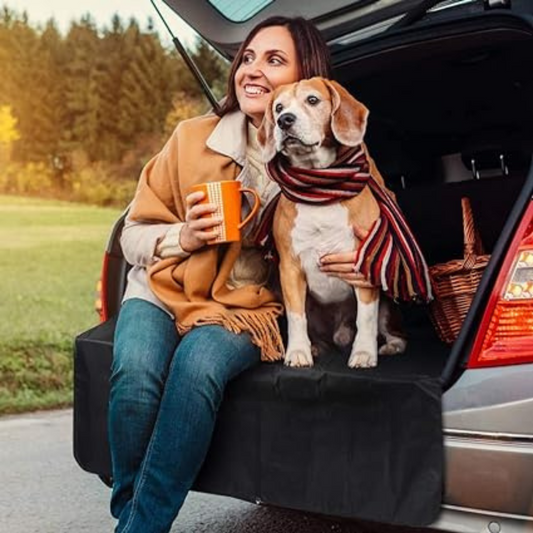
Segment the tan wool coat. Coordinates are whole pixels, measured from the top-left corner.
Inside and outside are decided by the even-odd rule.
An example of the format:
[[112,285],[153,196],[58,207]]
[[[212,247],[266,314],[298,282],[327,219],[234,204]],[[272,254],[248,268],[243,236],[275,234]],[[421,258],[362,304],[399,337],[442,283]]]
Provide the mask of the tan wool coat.
[[[187,259],[175,257],[157,261],[148,270],[149,284],[152,291],[175,315],[178,332],[183,335],[195,326],[218,324],[235,333],[249,332],[255,345],[260,347],[263,360],[273,361],[282,358],[283,346],[277,319],[284,309],[269,289],[258,285],[249,285],[238,288],[229,288],[227,281],[241,249],[241,242],[226,244],[207,246],[193,253]],[[241,166],[230,157],[216,152],[207,146],[207,140],[220,120],[218,116],[210,115],[184,121],[178,126],[160,153],[149,162],[143,170],[129,215],[132,220],[145,223],[173,223],[184,222],[186,210],[185,198],[194,184],[225,180],[234,180],[242,170]]]

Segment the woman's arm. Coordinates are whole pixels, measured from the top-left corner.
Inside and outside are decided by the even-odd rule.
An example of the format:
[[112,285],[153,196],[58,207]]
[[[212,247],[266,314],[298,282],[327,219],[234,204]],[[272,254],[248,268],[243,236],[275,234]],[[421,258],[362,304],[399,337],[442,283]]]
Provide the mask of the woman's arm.
[[[161,223],[157,224],[145,223],[134,221],[127,217],[125,223],[120,240],[121,247],[125,258],[128,263],[133,265],[146,267],[152,264],[159,258],[169,257],[173,254],[166,254],[163,252],[168,252],[169,245],[168,241],[170,236],[172,241],[179,243],[179,234],[183,223],[169,224]],[[168,245],[162,252],[161,245],[164,241]],[[175,255],[180,256],[178,249]]]
[[124,256],[128,263],[139,266],[149,266],[159,259],[163,259],[171,257],[186,258],[193,252],[203,247],[207,241],[215,239],[218,233],[212,229],[221,223],[221,219],[217,217],[202,218],[206,215],[215,212],[217,207],[211,204],[198,205],[204,196],[203,192],[190,193],[186,198],[187,209],[185,222],[169,223],[145,223],[133,220],[127,216],[120,240]]

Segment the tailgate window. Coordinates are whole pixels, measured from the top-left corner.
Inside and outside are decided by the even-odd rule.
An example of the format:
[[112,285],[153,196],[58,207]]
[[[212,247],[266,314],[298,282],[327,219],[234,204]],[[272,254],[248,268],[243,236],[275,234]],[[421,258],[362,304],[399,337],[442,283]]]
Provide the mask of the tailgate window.
[[226,0],[208,0],[210,4],[224,16],[233,22],[243,22],[251,18],[270,4],[272,4],[274,0],[248,0],[244,1]]

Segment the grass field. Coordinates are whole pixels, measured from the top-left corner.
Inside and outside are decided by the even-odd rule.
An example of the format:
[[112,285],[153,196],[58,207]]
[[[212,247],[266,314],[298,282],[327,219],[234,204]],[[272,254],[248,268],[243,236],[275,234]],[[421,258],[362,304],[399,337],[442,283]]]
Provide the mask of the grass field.
[[0,195],[0,414],[39,408],[55,407],[70,404],[72,391],[72,347],[74,338],[77,333],[97,323],[98,318],[94,310],[94,302],[104,248],[113,222],[119,215],[119,210],[61,202]]

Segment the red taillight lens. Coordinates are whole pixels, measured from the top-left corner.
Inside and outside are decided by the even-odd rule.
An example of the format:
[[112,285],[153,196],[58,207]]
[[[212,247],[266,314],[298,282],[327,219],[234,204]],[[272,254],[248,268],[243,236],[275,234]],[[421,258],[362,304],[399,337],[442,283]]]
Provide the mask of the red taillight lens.
[[467,366],[471,368],[533,362],[533,202],[530,202],[508,251],[497,279],[475,339],[471,355]]
[[96,297],[94,305],[94,308],[101,320],[102,310],[102,296],[101,298],[102,290],[102,283],[101,279],[99,279],[96,285]]
[[99,294],[97,302],[97,310],[99,314],[100,318],[100,322],[104,322],[108,319],[109,315],[108,310],[108,304],[107,283],[108,273],[109,255],[107,252],[104,254],[104,258],[102,268],[101,278],[98,283],[97,289]]

